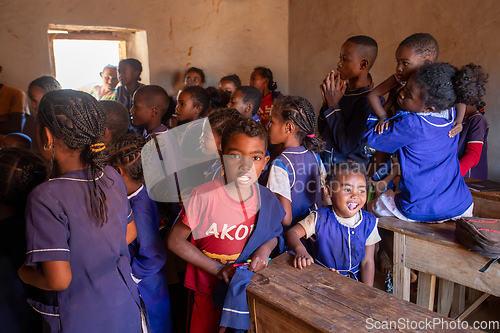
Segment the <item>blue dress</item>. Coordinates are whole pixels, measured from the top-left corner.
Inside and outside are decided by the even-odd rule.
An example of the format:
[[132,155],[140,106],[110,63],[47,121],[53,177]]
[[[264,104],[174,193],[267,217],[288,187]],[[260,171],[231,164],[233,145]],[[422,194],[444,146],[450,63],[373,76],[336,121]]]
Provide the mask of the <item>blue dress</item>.
[[78,333],[99,332],[134,333],[141,332],[141,303],[137,286],[131,275],[130,256],[126,240],[127,225],[134,219],[126,194],[126,187],[120,175],[111,167],[107,166],[97,180],[106,196],[108,222],[101,227],[92,212],[88,170],[72,171],[37,186],[29,196],[26,212],[27,265],[36,266],[45,261],[70,261],[72,278],[69,288],[61,291],[43,291],[43,303],[29,300],[30,305],[44,317],[44,332],[65,332]]
[[168,289],[166,272],[164,268],[167,258],[167,254],[161,238],[159,230],[159,221],[157,209],[155,202],[149,198],[146,187],[142,186],[137,192],[128,197],[133,212],[137,230],[137,238],[129,245],[129,249],[131,256],[132,273],[136,279],[142,280],[138,283],[139,290],[147,309],[152,333],[168,333],[172,331],[172,323],[170,313],[170,302]]

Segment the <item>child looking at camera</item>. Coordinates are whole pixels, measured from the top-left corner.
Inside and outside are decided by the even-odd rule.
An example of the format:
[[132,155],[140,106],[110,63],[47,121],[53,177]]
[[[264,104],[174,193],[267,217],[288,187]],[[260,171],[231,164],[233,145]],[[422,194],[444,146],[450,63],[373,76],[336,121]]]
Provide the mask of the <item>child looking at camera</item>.
[[[364,165],[350,161],[332,164],[329,170],[327,180],[327,186],[331,199],[332,205],[320,209],[312,213],[289,230],[286,234],[288,244],[295,253],[294,266],[301,269],[310,265],[314,262],[369,285],[373,286],[375,268],[374,261],[374,252],[375,244],[381,240],[377,228],[377,221],[376,217],[362,209],[366,201],[367,195],[367,182]],[[300,239],[304,237],[309,238],[315,234],[316,240],[313,244],[313,254],[308,253]]]

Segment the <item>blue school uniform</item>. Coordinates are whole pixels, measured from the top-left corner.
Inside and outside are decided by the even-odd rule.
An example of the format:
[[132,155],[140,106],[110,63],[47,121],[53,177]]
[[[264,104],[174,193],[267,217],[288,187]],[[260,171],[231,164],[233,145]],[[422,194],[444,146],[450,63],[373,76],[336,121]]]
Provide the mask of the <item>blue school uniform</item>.
[[445,220],[462,214],[472,205],[472,197],[469,190],[460,174],[457,152],[458,136],[449,139],[448,134],[452,127],[455,117],[455,108],[437,113],[422,113],[400,112],[391,119],[390,128],[379,135],[369,128],[367,134],[367,142],[370,147],[384,152],[393,153],[397,151],[401,167],[400,192],[395,197],[395,203],[398,210],[409,219],[426,222]]
[[29,300],[30,305],[43,316],[45,324],[44,332],[68,332],[77,333],[100,332],[127,332],[134,333],[141,332],[141,303],[137,286],[131,275],[130,256],[126,240],[127,225],[134,219],[126,194],[126,187],[120,175],[111,167],[107,166],[97,179],[106,196],[107,214],[108,222],[101,227],[91,211],[90,174],[88,170],[71,171],[57,178],[51,179],[35,188],[30,195],[26,212],[27,266],[36,266],[45,261],[69,261],[71,265],[72,279],[68,288],[61,291],[43,291],[43,303]]
[[319,155],[306,149],[304,146],[286,148],[271,164],[267,187],[273,192],[281,195],[291,201],[292,205],[292,226],[302,219],[310,213],[310,209],[314,210],[321,207],[321,177],[323,165]]
[[167,259],[167,253],[160,236],[158,212],[155,202],[149,198],[146,188],[142,185],[140,189],[128,197],[133,212],[137,230],[137,237],[129,246],[131,261],[132,273],[135,278],[141,280],[138,284],[139,290],[147,309],[152,333],[167,333],[172,331],[172,323],[170,313],[170,302],[168,289],[166,272],[163,268]]
[[365,211],[361,210],[362,221],[356,227],[352,228],[339,223],[331,206],[324,207],[316,211],[316,240],[313,244],[313,257],[322,264],[339,271],[342,275],[357,279],[359,279],[359,266],[365,255],[365,245],[368,238],[376,226],[377,218],[373,215]]

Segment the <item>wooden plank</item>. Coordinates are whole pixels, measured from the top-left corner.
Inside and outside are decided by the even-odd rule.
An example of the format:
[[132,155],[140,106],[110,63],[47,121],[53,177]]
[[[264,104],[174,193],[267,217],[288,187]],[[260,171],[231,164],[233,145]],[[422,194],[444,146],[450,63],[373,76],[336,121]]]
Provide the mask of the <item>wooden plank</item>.
[[450,317],[455,318],[461,313],[464,312],[465,308],[465,293],[466,287],[462,285],[458,284],[455,284],[454,289],[453,301],[451,310],[450,315]]
[[396,232],[394,234],[393,268],[393,292],[394,296],[402,299],[408,301],[410,300],[410,270],[406,264],[406,244],[405,246],[406,235]]
[[416,303],[417,305],[428,309],[433,311],[435,294],[436,276],[431,274],[423,273],[425,272],[420,272],[418,278],[417,300]]
[[[476,253],[468,251],[464,247],[456,248],[450,247],[423,240],[410,237],[406,237],[406,248],[405,265],[409,268],[422,272],[435,275],[440,278],[464,285],[468,287],[492,294],[500,297],[500,265],[493,265],[484,273],[478,272],[488,261],[488,259]],[[396,278],[394,282],[396,286]]]
[[450,312],[453,299],[454,286],[454,282],[442,279],[439,279],[438,296],[437,312],[445,316],[448,316]]
[[[496,200],[492,200],[492,198],[479,197],[475,193],[479,192],[474,192],[473,195],[474,206],[473,211],[474,216],[482,217],[487,218],[500,219],[500,201]],[[500,193],[500,192],[484,192],[487,193]]]
[[463,320],[471,313],[485,300],[491,295],[487,293],[485,293],[477,299],[472,305],[461,314],[456,319],[461,321]]

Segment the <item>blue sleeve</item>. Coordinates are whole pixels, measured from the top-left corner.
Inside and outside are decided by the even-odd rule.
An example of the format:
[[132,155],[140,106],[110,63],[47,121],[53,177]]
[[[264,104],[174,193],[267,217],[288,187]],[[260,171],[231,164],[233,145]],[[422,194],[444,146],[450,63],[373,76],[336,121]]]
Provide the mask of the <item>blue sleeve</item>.
[[136,241],[138,253],[132,260],[132,272],[135,278],[141,279],[156,273],[163,267],[166,262],[166,250],[162,242],[159,231],[159,223],[155,206],[145,200],[133,200],[132,204],[138,235]]
[[415,121],[417,115],[410,113],[406,113],[395,117],[390,121],[389,129],[384,131],[382,134],[378,134],[374,131],[370,130],[366,133],[367,145],[370,147],[383,152],[392,153],[403,147],[418,141],[421,135],[422,131],[419,131]]
[[333,147],[335,151],[341,154],[348,154],[354,150],[361,142],[365,133],[367,121],[369,115],[371,111],[371,108],[367,99],[368,98],[360,98],[355,101],[352,110],[353,114],[348,123],[347,124],[343,112],[339,110],[329,114],[330,109],[332,111],[333,107],[325,112],[326,121],[333,134]]

